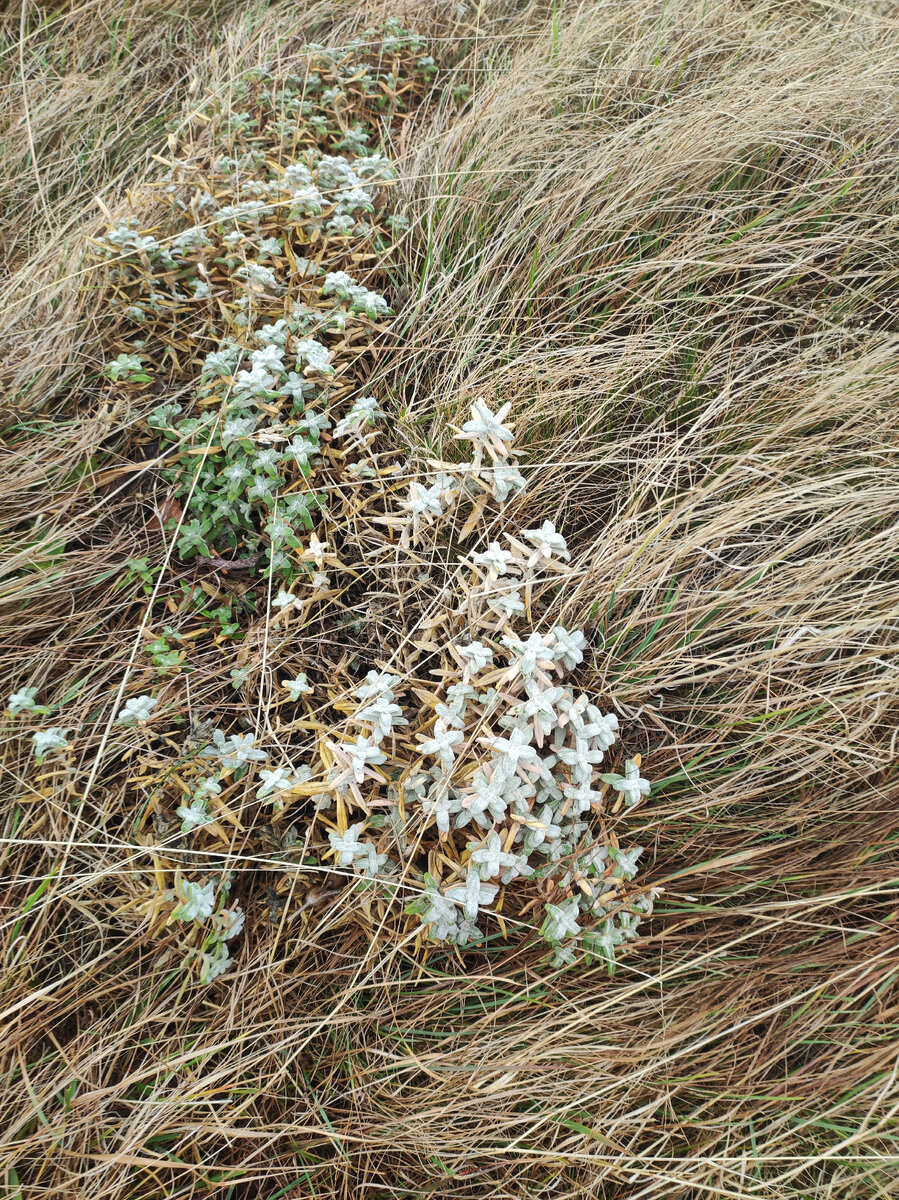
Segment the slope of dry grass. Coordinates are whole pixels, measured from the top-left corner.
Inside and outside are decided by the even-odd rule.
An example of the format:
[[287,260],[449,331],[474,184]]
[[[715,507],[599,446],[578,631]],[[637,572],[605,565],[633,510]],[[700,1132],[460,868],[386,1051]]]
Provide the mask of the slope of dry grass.
[[[615,701],[657,787],[635,821],[667,896],[612,979],[597,968],[550,973],[532,944],[496,942],[464,959],[370,938],[348,899],[308,911],[289,931],[250,919],[235,971],[205,990],[179,972],[176,929],[154,934],[122,905],[149,856],[133,838],[127,762],[92,773],[96,731],[68,782],[36,773],[11,724],[4,735],[3,1158],[6,1196],[846,1197],[891,1195],[897,1170],[897,941],[896,634],[899,606],[895,406],[897,386],[897,23],[885,5],[637,3],[591,5],[488,4],[463,16],[407,9],[439,35],[456,74],[396,142],[413,233],[394,272],[400,307],[374,381],[397,417],[397,438],[417,452],[443,450],[473,394],[526,411],[529,492],[522,520],[556,516],[576,555],[551,614],[588,631],[592,650],[583,685]],[[69,11],[25,43],[31,131],[22,122],[18,19],[7,38],[8,154],[4,373],[8,416],[3,491],[6,691],[31,681],[90,726],[133,652],[142,593],[121,583],[125,557],[164,553],[162,533],[146,525],[150,493],[143,473],[112,475],[133,462],[131,401],[98,383],[104,305],[81,266],[84,241],[103,226],[88,197],[128,182],[137,140],[191,111],[190,79],[208,82],[257,61],[287,61],[319,17],[295,30],[284,6],[195,8],[193,43],[169,55],[154,5],[137,6],[142,49],[125,74],[104,31],[122,10],[112,2]],[[53,107],[83,73],[95,98],[77,127]],[[67,164],[86,135],[108,150],[80,174]],[[208,707],[220,703],[230,663],[209,658]],[[460,81],[474,90],[464,111],[448,95]],[[265,882],[245,864],[250,894]]]

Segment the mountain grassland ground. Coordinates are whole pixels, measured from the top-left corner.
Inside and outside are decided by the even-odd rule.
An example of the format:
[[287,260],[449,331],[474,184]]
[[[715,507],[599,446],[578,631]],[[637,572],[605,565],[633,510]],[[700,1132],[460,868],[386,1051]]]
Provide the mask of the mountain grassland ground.
[[867,1200],[899,1191],[899,780],[897,776],[899,589],[899,11],[890,3],[801,0],[468,0],[467,4],[114,0],[23,4],[0,17],[0,158],[3,696],[30,683],[72,707],[101,704],[131,666],[146,595],[125,560],[166,558],[170,539],[134,478],[148,453],[141,423],[153,403],[103,379],[102,364],[120,349],[92,239],[164,170],[169,143],[203,97],[257,65],[288,72],[308,41],[330,46],[389,17],[421,32],[439,67],[426,101],[384,135],[399,176],[391,203],[411,224],[391,267],[392,316],[371,384],[405,445],[432,454],[467,417],[472,395],[512,405],[529,484],[525,515],[564,528],[573,559],[553,615],[589,636],[580,685],[616,707],[654,788],[629,829],[646,851],[641,877],[664,893],[612,975],[600,963],[553,970],[535,938],[492,940],[488,951],[427,955],[357,925],[350,895],[304,912],[290,934],[250,918],[229,972],[208,987],[178,970],[177,928],[151,932],[122,901],[148,853],[131,835],[127,761],[93,770],[94,739],[63,793],[46,788],[14,719],[3,725],[0,947],[0,1193],[6,1200],[351,1197]]

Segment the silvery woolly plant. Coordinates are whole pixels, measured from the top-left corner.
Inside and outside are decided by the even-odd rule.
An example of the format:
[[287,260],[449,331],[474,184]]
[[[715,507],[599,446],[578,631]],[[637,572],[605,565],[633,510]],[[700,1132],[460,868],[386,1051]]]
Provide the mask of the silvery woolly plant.
[[[304,69],[286,77],[255,67],[230,85],[228,98],[214,99],[205,117],[214,147],[208,159],[195,158],[188,138],[183,158],[175,153],[165,189],[172,203],[169,226],[143,230],[134,216],[120,220],[100,241],[128,321],[139,337],[104,368],[113,384],[151,379],[170,332],[195,326],[199,345],[214,343],[198,366],[194,404],[159,403],[146,420],[166,451],[162,477],[187,510],[178,526],[176,553],[181,559],[218,558],[249,563],[254,575],[276,580],[274,594],[282,604],[326,589],[317,566],[291,553],[320,522],[328,489],[340,484],[324,452],[323,435],[364,448],[366,433],[380,412],[377,398],[348,388],[355,349],[335,358],[334,344],[345,345],[392,313],[388,300],[358,275],[359,263],[387,253],[401,226],[386,233],[386,202],[396,171],[377,147],[384,121],[426,87],[434,69],[420,38],[391,21],[336,48],[308,46]],[[344,453],[341,469],[362,478],[372,468]],[[380,48],[385,37],[396,47],[388,61]],[[257,611],[252,588],[240,603]],[[339,410],[331,398],[336,388],[342,395]],[[358,117],[348,129],[350,110]]]
[[[273,762],[252,735],[214,730],[174,811],[182,837],[203,840],[217,828],[224,789],[246,779],[251,803],[326,830],[325,862],[397,910],[413,890],[407,909],[426,940],[468,949],[496,932],[500,907],[510,923],[506,892],[526,898],[527,920],[547,942],[556,965],[598,960],[610,964],[652,908],[656,893],[635,883],[643,848],[621,845],[608,820],[619,795],[626,814],[650,794],[636,756],[614,773],[607,762],[620,733],[617,716],[574,685],[587,647],[583,631],[531,618],[548,577],[564,575],[570,556],[563,533],[549,517],[522,529],[509,516],[526,489],[509,412],[477,398],[455,435],[470,456],[463,463],[434,461],[399,494],[382,478],[373,443],[384,436],[383,410],[362,379],[347,374],[360,356],[340,349],[390,314],[389,303],[355,267],[373,248],[388,252],[378,228],[403,236],[405,217],[384,214],[393,167],[376,148],[376,124],[334,118],[342,90],[360,92],[372,112],[405,85],[376,55],[360,73],[365,39],[347,55],[314,47],[304,79],[280,82],[263,70],[235,83],[233,110],[217,114],[212,162],[175,164],[169,184],[174,227],[165,233],[123,220],[103,241],[138,339],[106,367],[112,385],[137,383],[153,375],[155,337],[191,312],[213,344],[198,363],[193,405],[159,404],[146,422],[166,453],[165,479],[185,506],[175,551],[180,558],[238,559],[268,582],[266,622],[284,623],[341,584],[340,546],[329,546],[322,531],[329,489],[372,480],[399,548],[413,553],[449,526],[470,547],[439,612],[418,632],[439,657],[439,688],[425,692],[404,671],[370,670],[342,711],[341,732],[323,741],[307,762]],[[208,983],[228,968],[228,942],[242,930],[243,914],[227,901],[228,880],[177,876],[168,897],[169,919],[199,932],[201,978]],[[158,696],[143,694],[127,700],[114,719],[121,737],[147,739],[164,719]],[[68,729],[53,727],[33,734],[37,761],[69,750]],[[397,44],[426,81],[434,64],[398,27]],[[283,703],[304,704],[313,689],[304,673],[280,684]],[[159,638],[151,655],[159,676],[179,668],[180,654]],[[40,712],[26,688],[9,700],[12,715]],[[230,671],[233,689],[245,688],[249,674],[243,664]],[[220,617],[223,638],[238,631],[229,611]]]
[[[636,883],[643,847],[623,844],[607,823],[619,795],[627,814],[651,792],[636,758],[628,758],[621,773],[607,770],[620,733],[618,716],[575,687],[572,677],[583,662],[588,643],[584,632],[556,622],[529,628],[534,589],[565,568],[570,556],[564,536],[550,519],[519,530],[505,517],[502,535],[473,539],[459,566],[455,589],[444,591],[444,611],[428,621],[427,646],[442,647],[439,689],[425,694],[398,671],[372,669],[356,687],[341,734],[325,741],[310,762],[273,764],[251,735],[215,730],[197,760],[209,766],[176,811],[182,833],[192,838],[214,824],[222,787],[255,773],[255,802],[281,813],[310,796],[309,812],[301,820],[324,822],[331,866],[394,906],[411,890],[419,892],[405,910],[419,921],[424,938],[464,949],[475,946],[499,927],[491,915],[507,889],[537,899],[542,908],[524,904],[557,966],[602,960],[613,970],[619,946],[632,939],[658,894]],[[480,400],[457,436],[475,446],[472,460],[454,465],[440,462],[420,486],[440,496],[438,522],[454,520],[456,505],[492,503],[508,514],[509,494],[495,486],[497,467],[520,473],[506,410],[495,414]],[[201,977],[209,982],[228,967],[227,940],[238,932],[243,920],[226,914],[210,881],[177,878],[171,919],[194,923],[202,929]],[[139,731],[155,718],[156,699],[144,694],[125,702],[116,723]],[[387,520],[410,547],[427,533],[412,506],[402,500]],[[314,692],[304,673],[281,684],[292,704]],[[327,549],[312,535],[294,554],[312,547],[321,562]],[[379,434],[378,424],[358,431],[363,449]],[[12,697],[9,707],[26,708],[34,696]],[[439,874],[422,866],[422,856],[440,864]]]
[[[539,932],[552,949],[555,965],[600,959],[613,968],[617,947],[631,939],[658,894],[634,884],[643,847],[623,847],[605,823],[616,790],[629,810],[650,793],[636,760],[628,759],[623,775],[601,771],[619,736],[619,718],[571,685],[570,676],[584,660],[586,636],[559,623],[541,630],[524,628],[533,588],[549,574],[564,571],[570,555],[563,535],[548,518],[535,527],[516,530],[469,552],[462,563],[455,603],[449,598],[442,620],[447,631],[462,623],[466,632],[448,636],[440,693],[422,707],[401,677],[373,669],[356,691],[357,706],[344,738],[331,742],[330,795],[341,797],[343,812],[356,808],[375,815],[329,834],[335,865],[390,887],[415,876],[413,847],[434,844],[443,849],[444,877],[424,874],[422,895],[408,906],[430,939],[466,947],[485,939],[492,906],[503,888],[539,887],[545,898]],[[509,404],[494,413],[479,399],[456,437],[472,445],[472,460],[459,464],[437,463],[433,475],[413,481],[397,515],[387,519],[400,532],[400,543],[411,547],[467,500],[476,508],[492,501],[502,510],[525,489],[508,420]],[[430,620],[428,632],[433,646],[438,621]]]
[[186,880],[178,872],[173,890],[168,897],[175,905],[170,914],[168,922],[183,922],[199,928],[201,933],[200,949],[198,954],[200,983],[211,983],[228,969],[230,958],[228,942],[242,932],[245,922],[245,915],[236,901],[230,908],[225,906],[231,883],[228,877],[219,877],[203,882]]

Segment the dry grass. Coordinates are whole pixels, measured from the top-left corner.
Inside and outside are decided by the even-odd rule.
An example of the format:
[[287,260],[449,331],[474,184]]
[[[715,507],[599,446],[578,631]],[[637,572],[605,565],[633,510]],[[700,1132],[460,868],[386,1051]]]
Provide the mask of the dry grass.
[[[639,819],[667,898],[612,981],[598,969],[548,973],[529,943],[422,962],[408,945],[373,943],[349,905],[324,906],[291,935],[250,920],[236,970],[206,990],[179,972],[175,931],[153,936],[119,906],[148,855],[132,838],[128,764],[107,762],[85,795],[102,726],[68,781],[34,772],[13,727],[4,736],[3,1170],[6,1196],[80,1196],[827,1197],[890,1196],[897,1171],[897,936],[896,633],[899,616],[895,302],[899,272],[896,23],[887,5],[623,3],[605,5],[492,4],[452,21],[423,8],[475,91],[464,114],[448,101],[421,113],[398,144],[415,232],[394,283],[405,299],[378,372],[411,447],[448,445],[447,427],[478,391],[527,412],[531,487],[523,518],[555,514],[577,552],[572,577],[553,614],[589,629],[594,654],[584,684],[618,701],[658,788]],[[137,486],[107,476],[131,461],[135,413],[91,377],[103,356],[102,300],[80,267],[85,240],[103,227],[88,197],[154,170],[134,149],[191,101],[189,79],[224,81],[243,64],[289,58],[315,21],[286,6],[195,8],[193,46],[171,55],[159,30],[184,40],[189,22],[138,6],[142,52],[123,70],[107,31],[123,9],[110,0],[65,13],[25,43],[31,132],[23,118],[17,17],[7,40],[7,289],[3,370],[9,407],[3,480],[7,691],[30,680],[89,723],[107,704],[135,644],[141,595],[118,587],[125,557],[162,547]],[[74,88],[94,98],[79,123],[59,121],[59,97]],[[88,168],[66,165],[89,135]]]

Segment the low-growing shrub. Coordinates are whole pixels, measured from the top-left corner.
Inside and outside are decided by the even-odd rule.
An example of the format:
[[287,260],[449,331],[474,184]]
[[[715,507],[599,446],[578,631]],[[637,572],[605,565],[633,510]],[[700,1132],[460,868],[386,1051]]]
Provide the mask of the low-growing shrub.
[[[346,902],[375,929],[470,950],[498,934],[540,932],[557,966],[614,957],[652,907],[656,893],[634,883],[643,847],[620,844],[615,824],[651,790],[636,756],[611,771],[620,722],[577,684],[586,635],[543,617],[565,580],[570,550],[551,518],[526,528],[520,521],[527,484],[506,402],[496,412],[480,397],[456,435],[461,461],[434,460],[403,445],[367,384],[374,344],[389,335],[390,302],[377,288],[405,219],[387,208],[395,168],[376,147],[378,123],[425,89],[435,66],[416,37],[391,25],[375,53],[365,37],[340,50],[310,49],[306,72],[280,80],[261,70],[238,82],[229,110],[212,100],[205,143],[173,159],[164,187],[171,210],[159,227],[124,218],[101,241],[122,323],[139,333],[105,368],[112,387],[179,384],[183,403],[163,398],[146,417],[144,437],[157,445],[173,559],[246,575],[248,581],[212,608],[207,590],[188,587],[181,610],[221,646],[239,644],[227,677],[232,691],[248,695],[259,672],[246,648],[261,625],[266,669],[276,679],[277,736],[219,728],[210,703],[185,740],[177,682],[190,669],[188,640],[174,622],[153,628],[156,567],[145,558],[128,560],[128,576],[149,599],[144,680],[156,686],[124,699],[111,726],[111,748],[141,765],[134,783],[149,796],[136,823],[155,813],[149,840],[159,850],[176,842],[185,855],[145,878],[149,892],[133,911],[185,927],[184,947],[205,983],[223,973],[245,917],[232,893],[236,866],[261,856],[292,887],[298,874],[313,872],[353,885]],[[36,762],[64,769],[78,735],[57,725],[32,732]],[[323,639],[334,648],[329,671],[280,667],[279,646],[290,644],[296,657]],[[382,573],[381,601],[404,621],[396,639],[358,599]],[[10,697],[10,714],[35,718],[47,712],[27,688]]]

